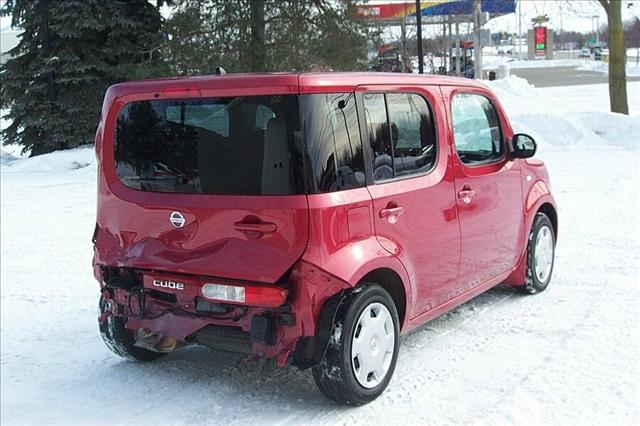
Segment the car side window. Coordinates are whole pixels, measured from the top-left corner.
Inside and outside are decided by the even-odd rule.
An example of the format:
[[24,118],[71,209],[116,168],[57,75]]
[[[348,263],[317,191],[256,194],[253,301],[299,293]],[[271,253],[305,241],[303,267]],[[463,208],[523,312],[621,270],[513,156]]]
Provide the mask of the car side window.
[[390,134],[388,126],[384,93],[374,93],[372,94],[364,94],[363,98],[368,139],[372,154],[373,177],[376,181],[388,179],[392,179],[394,175]]
[[301,115],[307,149],[309,163],[313,172],[313,183],[314,191],[321,193],[332,192],[362,187],[366,185],[364,160],[359,128],[355,97],[354,93],[305,94],[300,97]]
[[418,174],[428,171],[432,166],[435,160],[436,142],[435,132],[430,111],[425,99],[416,94],[402,93],[388,93],[387,98],[389,120],[393,142],[393,154],[395,177],[399,177],[414,174]]
[[471,165],[498,161],[504,157],[504,144],[498,116],[494,107],[485,96],[474,94],[457,94],[453,97],[451,105],[454,139],[456,150],[460,159],[463,163]]
[[431,169],[436,159],[436,134],[430,109],[425,99],[419,95],[410,93],[369,93],[363,95],[366,125],[372,157],[373,180],[378,181],[424,173]]

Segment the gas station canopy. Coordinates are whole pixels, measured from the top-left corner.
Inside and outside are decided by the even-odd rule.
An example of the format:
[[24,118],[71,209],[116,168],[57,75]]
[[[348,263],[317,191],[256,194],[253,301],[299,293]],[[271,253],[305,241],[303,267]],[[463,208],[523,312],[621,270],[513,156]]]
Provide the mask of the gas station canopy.
[[[392,25],[397,22],[407,19],[415,19],[416,15],[416,2],[406,2],[404,3],[393,3],[366,5],[358,5],[356,13],[359,17]],[[428,0],[420,2],[421,8],[421,17],[430,18],[448,16],[471,17],[473,13],[474,0]],[[515,12],[516,7],[515,0],[480,0],[480,6],[481,12],[490,14],[492,16],[498,16]]]

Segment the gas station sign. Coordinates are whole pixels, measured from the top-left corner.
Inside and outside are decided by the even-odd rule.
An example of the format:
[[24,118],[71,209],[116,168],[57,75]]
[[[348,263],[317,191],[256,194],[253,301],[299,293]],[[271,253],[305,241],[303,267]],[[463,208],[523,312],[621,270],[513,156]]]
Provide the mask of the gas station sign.
[[534,30],[534,39],[535,57],[542,57],[546,56],[547,44],[547,27],[534,27],[533,32]]

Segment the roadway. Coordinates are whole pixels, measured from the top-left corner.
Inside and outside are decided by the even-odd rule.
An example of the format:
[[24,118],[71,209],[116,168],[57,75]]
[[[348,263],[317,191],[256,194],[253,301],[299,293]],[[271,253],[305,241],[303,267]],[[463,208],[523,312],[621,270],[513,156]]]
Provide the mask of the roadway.
[[[600,84],[604,84],[608,83],[608,74],[593,71],[579,70],[574,66],[560,66],[558,67],[528,68],[513,68],[510,70],[511,74],[525,79],[531,84],[537,87],[572,86],[577,85]],[[640,77],[627,77],[627,81],[640,81]]]

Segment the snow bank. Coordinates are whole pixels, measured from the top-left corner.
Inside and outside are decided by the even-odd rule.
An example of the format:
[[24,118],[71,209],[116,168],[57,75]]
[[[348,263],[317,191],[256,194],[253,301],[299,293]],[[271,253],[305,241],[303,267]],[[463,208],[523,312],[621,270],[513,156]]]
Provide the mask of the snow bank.
[[14,156],[10,153],[3,150],[1,151],[0,152],[0,164],[6,164],[17,159],[18,158]]
[[[507,64],[511,69],[530,68],[576,67],[578,71],[590,71],[595,72],[608,73],[608,63],[600,61],[595,61],[591,59],[566,59],[544,60],[519,60],[506,56],[492,56],[486,58],[483,69],[490,71],[497,71],[501,65]],[[633,56],[629,56],[627,62],[626,70],[629,77],[640,76],[640,68]]]
[[538,92],[536,91],[535,86],[531,84],[525,79],[514,75],[503,79],[491,81],[487,83],[499,96],[520,97],[534,98],[539,96]]
[[[585,63],[576,69],[579,71],[591,71],[604,73],[608,73],[608,63],[603,62],[599,61],[590,61]],[[640,66],[633,62],[628,61],[626,67],[626,73],[628,77],[640,76]]]
[[61,172],[89,167],[95,167],[96,161],[94,147],[89,145],[69,150],[60,151],[29,158],[17,158],[5,151],[2,151],[2,166],[3,172]]
[[[628,116],[609,112],[608,107],[606,85],[575,86],[564,88],[551,88],[537,89],[524,79],[513,75],[505,79],[485,82],[497,95],[507,110],[514,131],[530,134],[537,141],[541,151],[612,149],[640,150],[640,118],[637,114]],[[637,92],[640,85],[630,81],[628,88],[632,114],[637,101],[632,94]]]

